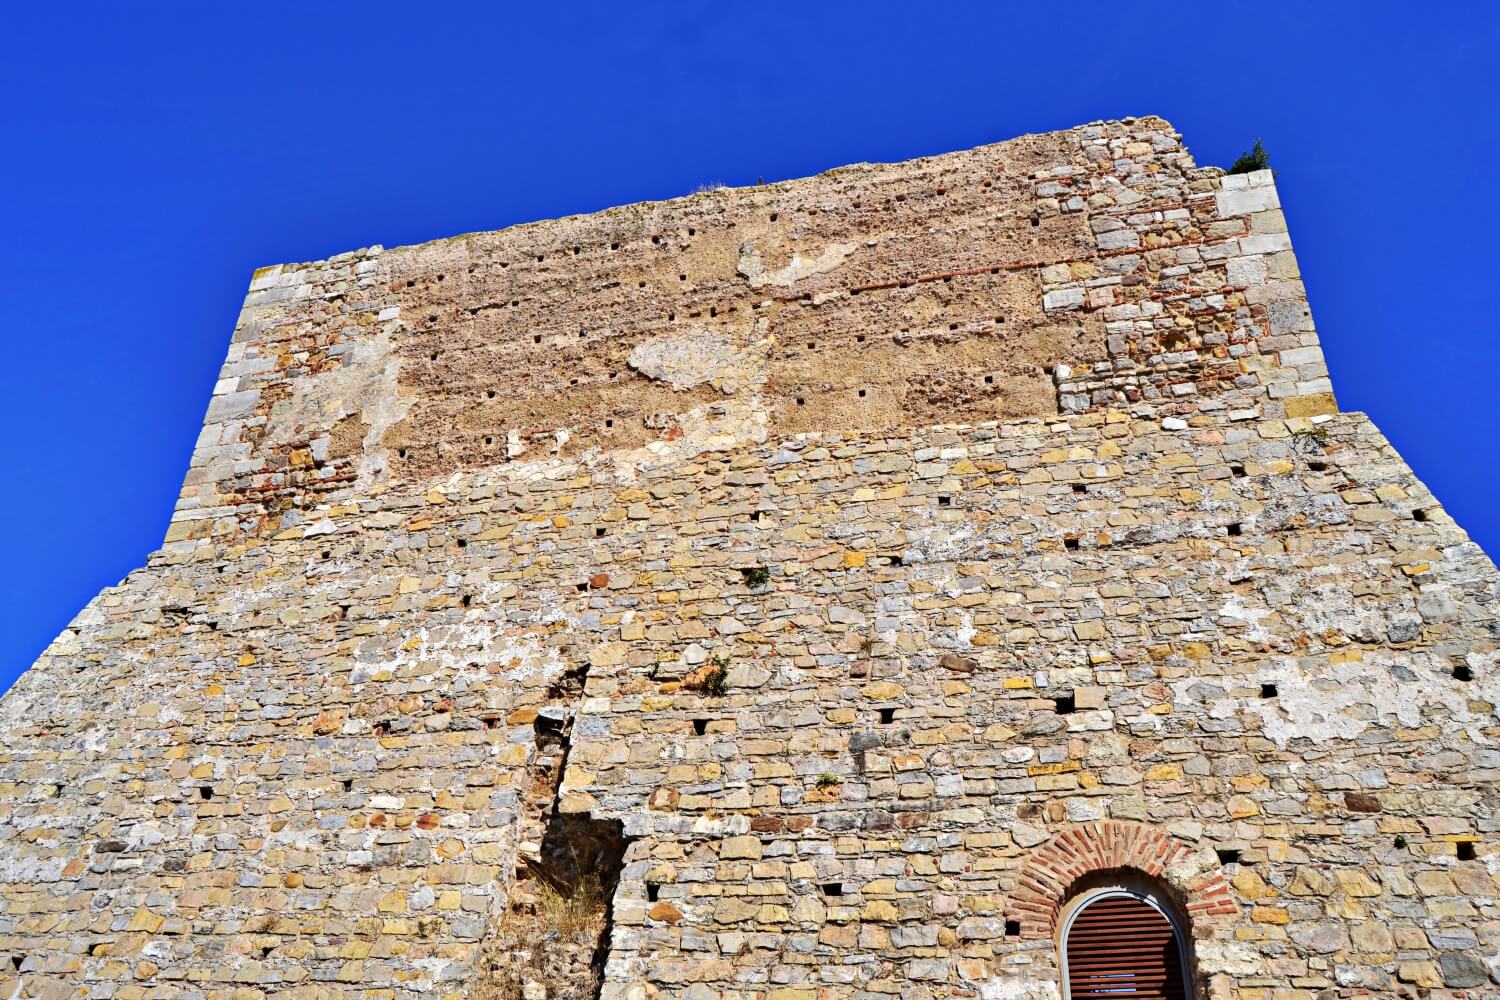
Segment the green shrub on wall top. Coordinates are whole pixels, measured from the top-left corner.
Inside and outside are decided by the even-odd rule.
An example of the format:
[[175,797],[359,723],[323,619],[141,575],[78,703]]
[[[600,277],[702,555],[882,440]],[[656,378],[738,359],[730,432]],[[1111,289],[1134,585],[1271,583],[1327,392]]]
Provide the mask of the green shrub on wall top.
[[1242,153],[1234,162],[1228,172],[1232,174],[1241,174],[1266,169],[1271,169],[1269,155],[1264,147],[1262,139],[1257,138],[1249,152]]

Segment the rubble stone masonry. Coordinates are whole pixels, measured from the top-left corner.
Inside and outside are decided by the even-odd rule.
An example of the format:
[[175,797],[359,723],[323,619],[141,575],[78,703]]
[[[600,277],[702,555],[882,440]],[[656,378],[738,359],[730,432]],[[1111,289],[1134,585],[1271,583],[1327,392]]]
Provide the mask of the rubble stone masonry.
[[1168,123],[1140,117],[900,164],[852,166],[817,176],[255,272],[164,546],[139,570],[92,601],[0,703],[0,987],[8,997],[415,1000],[466,996],[519,876],[557,848],[556,831],[614,830],[620,863],[600,951],[604,999],[1058,998],[1060,916],[1080,887],[1108,877],[1147,879],[1188,924],[1197,994],[1217,999],[1500,998],[1500,738],[1496,571],[1363,414],[1338,412],[1270,172],[1230,176],[1195,164]]

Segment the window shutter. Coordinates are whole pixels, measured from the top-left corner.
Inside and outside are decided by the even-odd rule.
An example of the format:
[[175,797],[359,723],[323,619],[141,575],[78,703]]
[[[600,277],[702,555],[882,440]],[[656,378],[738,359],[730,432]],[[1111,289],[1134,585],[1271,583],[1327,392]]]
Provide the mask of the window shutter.
[[1157,908],[1132,895],[1106,896],[1085,905],[1072,920],[1065,943],[1070,1000],[1187,1000],[1179,944],[1174,927]]

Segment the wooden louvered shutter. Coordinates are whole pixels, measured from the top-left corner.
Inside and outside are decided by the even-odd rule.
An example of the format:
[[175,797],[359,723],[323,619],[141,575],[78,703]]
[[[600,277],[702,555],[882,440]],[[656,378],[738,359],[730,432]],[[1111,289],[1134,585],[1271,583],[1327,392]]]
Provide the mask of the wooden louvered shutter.
[[1073,919],[1065,942],[1070,1000],[1187,1000],[1180,949],[1175,929],[1162,913],[1144,900],[1129,895],[1106,896],[1087,904]]

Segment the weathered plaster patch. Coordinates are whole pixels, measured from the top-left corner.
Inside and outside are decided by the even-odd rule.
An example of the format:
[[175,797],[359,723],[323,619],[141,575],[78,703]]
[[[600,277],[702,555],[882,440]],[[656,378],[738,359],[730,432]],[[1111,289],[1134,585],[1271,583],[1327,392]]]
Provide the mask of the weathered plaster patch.
[[271,431],[265,444],[276,445],[292,444],[294,435],[306,436],[308,427],[329,430],[346,417],[354,416],[367,427],[358,462],[359,483],[365,487],[388,473],[388,455],[380,443],[387,431],[405,417],[414,400],[400,396],[397,386],[399,364],[393,352],[392,336],[397,324],[394,316],[381,323],[373,336],[352,340],[343,364],[314,376],[291,380],[292,393],[274,406],[266,424]]
[[1271,642],[1274,638],[1273,634],[1260,625],[1260,620],[1272,614],[1270,610],[1249,607],[1242,603],[1240,596],[1236,594],[1230,596],[1220,611],[1220,616],[1248,626],[1243,634],[1244,639],[1257,642]]
[[721,404],[711,404],[693,408],[678,418],[682,435],[674,439],[653,442],[641,449],[660,461],[681,457],[688,458],[707,452],[723,452],[747,443],[764,444],[769,434],[769,417],[758,398],[728,400]]
[[[1392,616],[1413,611],[1413,605],[1406,599],[1382,601],[1378,604],[1354,597],[1353,580],[1340,578],[1313,583],[1304,581],[1299,583],[1294,594],[1288,595],[1292,606],[1286,612],[1300,621],[1299,630],[1308,634],[1334,630],[1358,641],[1376,643],[1386,641]],[[1343,572],[1343,567],[1325,567],[1318,572],[1331,577]]]
[[1059,1000],[1060,995],[1058,985],[1054,982],[999,977],[977,984],[981,1000]]
[[720,332],[696,331],[683,335],[653,338],[636,345],[627,361],[630,366],[648,377],[669,383],[676,392],[707,384],[730,395],[763,384],[767,370],[767,343],[758,342],[742,347]]
[[536,678],[550,681],[564,672],[565,666],[556,649],[545,647],[533,636],[508,635],[489,623],[466,623],[414,630],[395,652],[386,649],[384,645],[362,646],[356,653],[356,666],[350,681],[356,684],[372,679],[377,672],[384,670],[397,675],[441,674],[456,689],[488,681],[496,670],[512,681]]
[[[1490,744],[1483,731],[1500,713],[1493,707],[1482,713],[1474,711],[1474,705],[1500,703],[1500,684],[1490,663],[1484,663],[1475,683],[1463,683],[1436,676],[1428,665],[1414,673],[1410,656],[1371,651],[1362,661],[1315,673],[1296,659],[1281,657],[1268,662],[1266,669],[1254,678],[1254,683],[1275,683],[1276,698],[1209,698],[1209,716],[1227,720],[1247,713],[1260,718],[1265,736],[1284,749],[1294,738],[1323,743],[1354,739],[1373,726],[1413,728],[1439,721],[1455,729],[1463,729],[1475,743]],[[1192,700],[1189,689],[1201,682],[1191,678],[1174,683],[1177,699]],[[1500,659],[1500,653],[1484,657],[1471,653],[1470,660]],[[1413,680],[1397,679],[1402,672]]]
[[835,243],[830,245],[814,260],[804,259],[800,253],[794,251],[790,261],[785,267],[772,271],[766,271],[760,251],[750,242],[741,247],[737,271],[745,277],[753,290],[769,287],[790,288],[799,280],[812,276],[831,272],[843,265],[849,256],[858,246],[853,243]]

